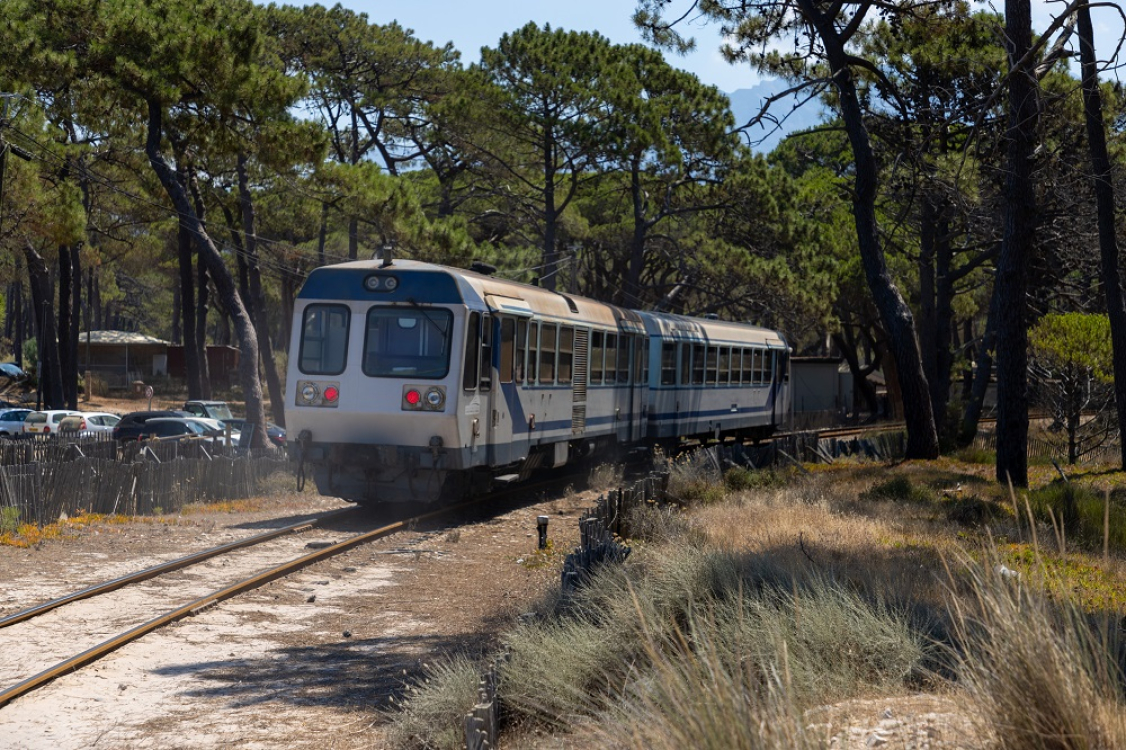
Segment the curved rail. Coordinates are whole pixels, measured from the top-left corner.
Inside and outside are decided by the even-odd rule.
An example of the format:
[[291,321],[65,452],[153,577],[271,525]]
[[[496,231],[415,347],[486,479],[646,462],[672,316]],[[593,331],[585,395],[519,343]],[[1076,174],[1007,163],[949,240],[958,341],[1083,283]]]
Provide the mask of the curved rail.
[[409,518],[358,535],[274,567],[223,589],[204,596],[168,612],[57,664],[9,688],[0,692],[0,707],[44,685],[62,675],[76,670],[141,637],[163,626],[197,613],[227,599],[256,588],[315,563],[414,524],[461,509],[473,503],[461,503]]
[[253,546],[283,536],[302,532],[313,528],[327,519],[346,513],[354,512],[354,508],[346,508],[327,513],[315,520],[294,524],[169,561],[147,569],[95,585],[71,594],[48,601],[0,619],[0,628],[22,622],[66,604],[115,590],[131,584],[147,580],[167,572],[175,571],[234,550]]

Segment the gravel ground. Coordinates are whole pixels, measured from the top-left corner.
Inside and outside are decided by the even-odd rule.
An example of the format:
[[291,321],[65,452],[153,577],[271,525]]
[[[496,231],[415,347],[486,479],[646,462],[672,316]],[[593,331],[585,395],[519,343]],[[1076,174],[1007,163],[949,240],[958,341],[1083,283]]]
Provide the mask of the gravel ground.
[[[384,709],[426,662],[448,652],[486,652],[514,620],[554,588],[565,552],[577,544],[577,520],[592,498],[575,494],[494,509],[488,516],[397,533],[220,604],[155,632],[0,709],[0,744],[7,748],[65,750],[84,748],[317,748],[383,748]],[[102,581],[347,504],[313,494],[282,491],[233,512],[193,507],[180,516],[87,526],[30,549],[0,547],[1,614],[7,614]],[[6,688],[73,652],[118,633],[151,595],[185,604],[214,582],[266,564],[258,552],[201,567],[174,580],[117,593],[109,609],[93,601],[71,604],[41,622],[0,629],[0,683]],[[293,551],[308,543],[339,540],[357,528],[342,522],[286,542]],[[549,515],[553,554],[537,555],[536,516]],[[386,520],[370,511],[359,524],[372,528]]]

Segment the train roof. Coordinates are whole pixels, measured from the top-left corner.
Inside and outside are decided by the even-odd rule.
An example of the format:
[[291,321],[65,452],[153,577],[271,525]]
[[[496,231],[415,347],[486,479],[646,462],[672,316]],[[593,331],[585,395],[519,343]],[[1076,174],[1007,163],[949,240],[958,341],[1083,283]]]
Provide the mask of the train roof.
[[775,330],[747,323],[709,318],[699,318],[669,313],[645,312],[641,316],[646,320],[648,329],[651,334],[658,334],[670,339],[718,341],[758,344],[774,348],[789,349],[788,344],[783,334]]
[[[298,295],[300,299],[388,301],[408,301],[420,304],[477,304],[498,312],[601,324],[631,332],[660,334],[673,338],[750,342],[778,348],[789,348],[784,337],[779,332],[750,324],[653,312],[640,312],[579,296],[554,291],[469,270],[412,260],[396,259],[389,265],[380,260],[361,260],[321,267],[312,271]],[[394,288],[367,287],[366,282],[370,277],[393,277],[397,282]]]

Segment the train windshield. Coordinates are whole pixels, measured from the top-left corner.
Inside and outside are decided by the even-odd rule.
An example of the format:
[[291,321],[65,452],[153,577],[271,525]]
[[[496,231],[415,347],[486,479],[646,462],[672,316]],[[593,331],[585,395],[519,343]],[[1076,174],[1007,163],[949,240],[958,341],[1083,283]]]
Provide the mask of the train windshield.
[[368,311],[364,347],[363,370],[366,375],[374,377],[404,377],[437,379],[445,377],[449,371],[453,317],[451,311],[437,308],[373,307]]
[[312,304],[307,307],[304,313],[299,361],[299,367],[302,373],[320,375],[337,375],[344,371],[347,354],[347,344],[350,312],[346,306],[334,304]]

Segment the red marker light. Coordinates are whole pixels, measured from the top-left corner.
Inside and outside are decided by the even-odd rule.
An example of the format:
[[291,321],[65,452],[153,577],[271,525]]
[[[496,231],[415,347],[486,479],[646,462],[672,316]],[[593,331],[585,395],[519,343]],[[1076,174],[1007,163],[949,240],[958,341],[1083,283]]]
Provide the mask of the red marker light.
[[405,398],[408,404],[412,406],[415,406],[419,404],[421,400],[421,395],[419,391],[415,390],[410,390],[405,394]]
[[326,402],[336,402],[339,396],[339,390],[334,386],[329,386],[324,389],[323,396]]

